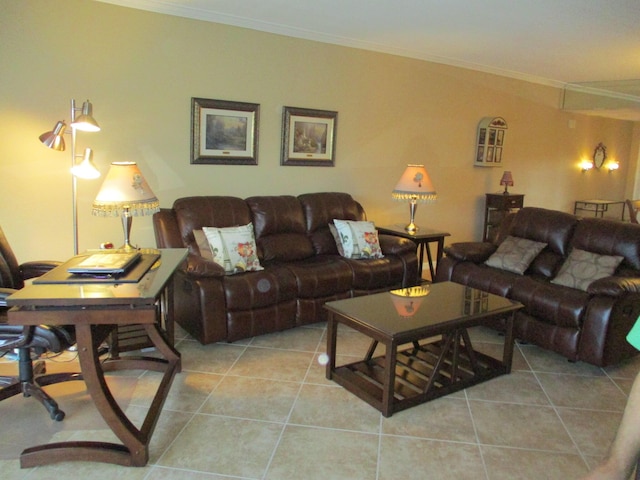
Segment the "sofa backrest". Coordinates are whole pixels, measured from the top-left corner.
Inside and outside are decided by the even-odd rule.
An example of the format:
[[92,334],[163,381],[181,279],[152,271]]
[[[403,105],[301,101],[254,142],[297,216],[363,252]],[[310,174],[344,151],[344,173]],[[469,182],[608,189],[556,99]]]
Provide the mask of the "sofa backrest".
[[251,212],[258,250],[258,254],[261,260],[266,262],[275,261],[295,261],[310,257],[315,253],[310,240],[306,235],[305,226],[305,220],[301,204],[295,196],[281,195],[283,196],[256,196],[247,198],[246,202]]
[[361,221],[366,219],[366,215],[362,206],[347,193],[335,192],[322,192],[298,195],[298,199],[302,206],[306,223],[306,232],[312,242],[315,254],[338,254],[335,241],[329,229],[329,223],[335,219]]
[[613,220],[597,218],[584,218],[579,221],[571,242],[571,247],[603,255],[613,255],[625,257],[620,268],[628,268],[640,271],[640,225]]
[[556,274],[568,253],[571,239],[579,219],[569,213],[535,207],[524,207],[514,215],[508,226],[508,234],[511,235],[536,241],[546,243],[547,247],[537,256],[529,267],[528,272],[551,278]]
[[199,250],[193,232],[195,230],[200,230],[204,227],[228,227],[245,225],[251,222],[251,214],[246,202],[240,198],[228,196],[194,196],[177,199],[173,205],[173,211],[183,244],[191,252],[196,254]]

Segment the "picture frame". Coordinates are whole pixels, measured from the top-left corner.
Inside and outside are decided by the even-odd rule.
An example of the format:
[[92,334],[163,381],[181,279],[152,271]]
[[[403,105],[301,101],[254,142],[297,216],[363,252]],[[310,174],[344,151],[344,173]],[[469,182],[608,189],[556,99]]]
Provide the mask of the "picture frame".
[[260,104],[232,101],[199,98],[193,97],[191,101],[192,120],[191,125],[191,164],[254,165],[258,165],[259,110]]
[[338,112],[334,111],[318,110],[284,106],[283,111],[283,128],[281,166],[335,166],[337,119]]

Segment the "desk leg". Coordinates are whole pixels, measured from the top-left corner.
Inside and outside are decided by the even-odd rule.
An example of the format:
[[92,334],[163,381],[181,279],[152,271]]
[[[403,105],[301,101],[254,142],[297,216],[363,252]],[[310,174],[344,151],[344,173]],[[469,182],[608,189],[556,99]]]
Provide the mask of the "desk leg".
[[[156,324],[144,324],[145,329],[154,345],[166,359],[139,357],[125,357],[107,362],[101,366],[98,351],[101,340],[95,333],[95,328],[88,323],[80,323],[75,326],[81,370],[89,393],[99,412],[117,437],[122,441],[123,445],[104,442],[82,441],[63,442],[47,444],[26,449],[21,456],[21,467],[25,468],[63,461],[94,461],[118,464],[125,466],[145,466],[148,460],[148,449],[151,437],[175,373],[180,370],[180,356],[166,341]],[[118,370],[142,368],[165,372],[141,429],[137,428],[123,412],[112,395],[104,377],[104,370]]]

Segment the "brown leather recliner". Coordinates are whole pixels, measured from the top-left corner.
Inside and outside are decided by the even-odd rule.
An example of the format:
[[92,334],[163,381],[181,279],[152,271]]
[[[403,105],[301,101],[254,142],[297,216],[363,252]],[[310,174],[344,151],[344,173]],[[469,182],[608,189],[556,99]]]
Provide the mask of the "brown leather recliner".
[[[171,209],[163,209],[153,216],[157,247],[162,248],[188,247],[189,253],[185,266],[177,271],[175,292],[176,322],[203,344],[219,341],[231,341],[325,320],[327,315],[322,305],[327,301],[417,284],[417,261],[415,244],[407,239],[380,234],[380,242],[384,256],[380,259],[350,260],[340,256],[327,225],[334,219],[365,220],[365,212],[361,205],[346,193],[325,192],[293,196],[257,196],[244,199],[225,196],[190,197],[177,199]],[[253,223],[259,260],[265,270],[226,275],[222,267],[202,257],[193,232],[207,226],[224,227],[244,225]]]
[[[638,351],[626,342],[626,336],[640,315],[640,226],[620,221],[596,218],[580,218],[568,213],[533,207],[526,207],[508,217],[500,228],[496,243],[484,242],[462,242],[452,244],[445,249],[446,256],[438,263],[436,281],[452,281],[484,290],[521,302],[525,307],[516,313],[514,327],[516,338],[556,352],[573,361],[583,361],[599,366],[611,365],[636,355]],[[599,255],[624,257],[613,275],[593,281],[586,290],[551,283],[569,256],[573,248]],[[484,264],[507,235],[523,238],[547,244],[522,275]]]

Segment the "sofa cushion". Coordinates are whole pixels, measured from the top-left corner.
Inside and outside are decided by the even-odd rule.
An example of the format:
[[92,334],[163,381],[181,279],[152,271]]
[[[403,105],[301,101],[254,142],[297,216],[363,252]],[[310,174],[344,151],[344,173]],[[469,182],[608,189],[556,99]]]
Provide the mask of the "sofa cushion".
[[508,236],[498,247],[498,248],[485,262],[486,265],[522,275],[527,269],[536,256],[548,245],[546,243],[533,241],[528,239],[512,236]]
[[565,212],[557,211],[534,207],[524,207],[514,216],[510,226],[508,234],[510,235],[545,243],[547,244],[550,250],[563,256],[567,256],[569,249],[569,243],[578,222],[578,218]]
[[342,249],[342,256],[353,259],[370,258],[383,258],[378,238],[378,233],[373,222],[361,221],[353,221],[334,219],[334,224],[338,233],[337,242],[340,242]]
[[640,270],[640,229],[640,225],[622,222],[616,220],[596,218],[584,218],[578,223],[571,245],[575,248],[605,255],[624,257],[622,267]]
[[532,317],[537,318],[545,323],[562,327],[577,328],[581,326],[588,304],[588,294],[580,290],[553,285],[547,281],[542,281],[527,275],[518,277],[514,283],[508,298],[521,302],[524,306],[522,312]]
[[304,214],[299,201],[293,196],[284,195],[280,196],[254,196],[246,199],[251,211],[260,258],[265,262],[286,262],[306,259],[314,254],[313,246],[306,234]]
[[254,238],[253,225],[250,223],[243,226],[222,228],[216,227],[203,227],[203,231],[209,243],[212,254],[213,261],[224,268],[226,274],[233,274],[248,271],[255,271],[262,270],[257,254],[257,249]]
[[327,226],[335,219],[359,221],[367,219],[362,206],[352,198],[349,194],[337,192],[321,192],[317,193],[302,194],[298,197],[303,210],[306,221],[306,231],[312,243],[315,254],[330,254],[334,255],[338,253],[336,244]]
[[561,285],[585,291],[593,281],[610,276],[611,276],[624,258],[620,256],[601,255],[574,248],[560,270],[558,274],[551,282],[558,285]]

